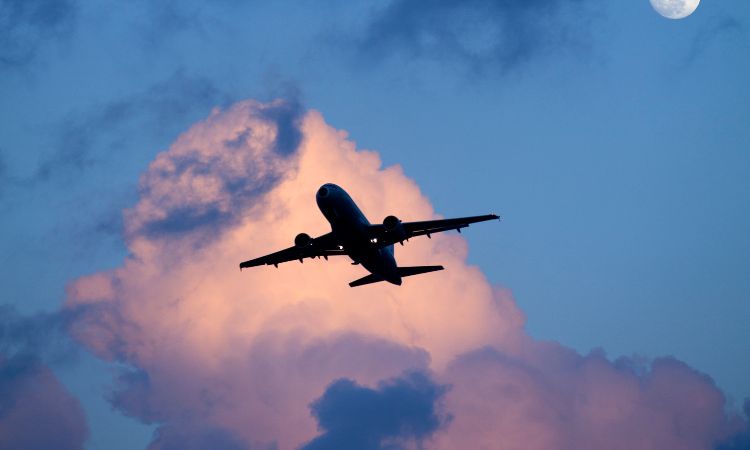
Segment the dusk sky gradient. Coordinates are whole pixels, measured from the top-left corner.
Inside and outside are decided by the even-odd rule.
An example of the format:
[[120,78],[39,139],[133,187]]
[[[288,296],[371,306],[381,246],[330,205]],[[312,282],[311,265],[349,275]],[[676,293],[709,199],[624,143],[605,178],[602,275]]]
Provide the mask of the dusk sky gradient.
[[[0,448],[170,449],[486,448],[491,449],[750,449],[750,93],[750,3],[743,0],[703,0],[694,15],[680,21],[661,18],[646,0],[609,2],[570,0],[323,2],[0,0],[0,284]],[[326,181],[344,186],[373,223],[392,213],[405,220],[498,213],[505,219],[395,248],[401,265],[443,264],[447,271],[406,279],[403,286],[348,287],[364,270],[342,259],[237,271],[238,262],[289,246],[297,233],[324,234],[329,226],[315,205],[315,190]]]

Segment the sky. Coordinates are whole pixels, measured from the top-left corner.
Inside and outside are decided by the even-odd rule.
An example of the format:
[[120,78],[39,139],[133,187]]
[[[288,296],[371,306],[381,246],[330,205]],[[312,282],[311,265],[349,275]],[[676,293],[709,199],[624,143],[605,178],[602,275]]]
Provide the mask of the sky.
[[[750,235],[750,29],[750,4],[743,0],[703,0],[693,15],[678,21],[659,16],[647,0],[620,2],[570,0],[323,2],[0,0],[0,448],[218,448],[257,449],[402,448],[573,449],[603,448],[750,449]],[[315,190],[326,181],[344,186],[374,224],[393,213],[403,220],[499,213],[504,219],[395,248],[402,265],[444,264],[446,271],[407,279],[403,286],[347,287],[364,272],[343,259],[237,271],[237,262],[291,245],[296,233],[323,234],[328,226],[315,205]]]

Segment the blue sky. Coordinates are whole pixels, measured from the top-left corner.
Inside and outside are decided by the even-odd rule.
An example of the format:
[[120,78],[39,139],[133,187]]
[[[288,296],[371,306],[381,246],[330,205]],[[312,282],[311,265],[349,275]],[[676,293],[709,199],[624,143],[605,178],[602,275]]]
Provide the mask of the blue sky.
[[[739,406],[750,393],[750,236],[750,58],[750,4],[742,0],[704,0],[694,15],[676,22],[657,15],[646,0],[624,2],[556,1],[498,4],[482,1],[423,5],[402,0],[378,6],[363,2],[146,2],[96,2],[67,0],[1,1],[0,76],[0,248],[2,300],[24,314],[58,310],[65,296],[65,284],[80,276],[119,265],[127,252],[121,236],[121,210],[136,203],[138,176],[177,136],[213,110],[243,99],[290,98],[322,113],[329,125],[346,131],[359,147],[378,151],[386,165],[400,164],[443,216],[501,213],[505,220],[499,227],[472,227],[467,234],[470,262],[478,265],[492,283],[511,288],[532,336],[560,342],[584,353],[602,347],[609,357],[672,355],[710,376]],[[80,399],[89,419],[92,448],[129,448],[147,443],[152,429],[110,410],[104,398],[111,381],[111,366],[85,353],[55,369],[66,386]]]

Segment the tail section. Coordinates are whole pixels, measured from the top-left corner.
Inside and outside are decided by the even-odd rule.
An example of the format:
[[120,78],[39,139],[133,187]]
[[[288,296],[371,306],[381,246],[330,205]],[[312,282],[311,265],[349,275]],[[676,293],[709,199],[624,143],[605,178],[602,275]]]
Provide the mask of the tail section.
[[402,267],[398,267],[397,270],[400,277],[406,277],[426,273],[442,270],[445,268],[441,265],[435,266],[422,266]]
[[350,287],[355,287],[364,285],[379,282],[386,280],[382,277],[375,274],[371,274],[364,277],[349,283]]
[[[423,266],[401,267],[397,267],[397,273],[400,278],[427,273],[441,270],[445,270],[443,266],[439,265],[437,266]],[[355,287],[378,282],[386,281],[384,277],[376,274],[371,274],[349,283],[350,287]],[[400,284],[400,279],[398,283],[393,284]]]

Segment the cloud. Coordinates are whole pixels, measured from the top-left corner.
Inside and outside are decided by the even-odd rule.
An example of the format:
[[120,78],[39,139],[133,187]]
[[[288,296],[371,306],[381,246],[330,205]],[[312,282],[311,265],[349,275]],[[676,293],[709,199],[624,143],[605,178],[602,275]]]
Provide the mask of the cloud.
[[279,102],[275,102],[261,109],[258,113],[265,119],[276,123],[277,129],[277,133],[273,148],[274,151],[282,155],[289,155],[297,149],[301,141],[302,137],[300,129],[301,121],[303,117],[303,109],[299,100],[298,93],[286,101]]
[[22,316],[8,306],[0,305],[0,448],[17,449],[81,449],[88,433],[83,411],[77,400],[62,385],[47,365],[69,359],[73,351],[62,334],[67,312],[59,314],[45,313],[32,316]]
[[42,45],[46,42],[69,36],[74,26],[77,10],[76,2],[72,0],[0,0],[0,70],[26,65],[34,59]]
[[[368,446],[399,445],[438,449],[472,448],[541,449],[638,448],[706,449],[742,431],[746,419],[726,412],[725,398],[708,377],[671,358],[643,361],[627,357],[611,362],[599,351],[584,356],[557,343],[536,341],[524,332],[525,318],[508,290],[491,286],[479,269],[466,263],[467,245],[459,235],[446,233],[396,248],[401,265],[443,264],[447,271],[407,279],[403,286],[375,285],[353,290],[346,283],[365,274],[343,257],[237,271],[239,261],[290,246],[296,233],[321,234],[331,230],[315,207],[314,194],[322,183],[333,182],[345,187],[373,222],[393,213],[406,221],[437,217],[428,200],[398,166],[383,168],[376,152],[357,150],[344,131],[331,128],[317,111],[289,114],[298,109],[282,102],[261,103],[247,100],[212,114],[183,133],[168,150],[158,155],[141,178],[139,202],[124,212],[124,232],[129,254],[121,266],[80,278],[69,284],[66,308],[81,309],[70,327],[75,339],[95,354],[126,368],[116,379],[111,405],[130,416],[159,426],[153,446],[193,440],[285,450],[326,444],[339,439],[363,439]],[[377,416],[361,434],[351,432],[348,401],[365,405]],[[289,123],[299,131],[299,142],[293,152],[279,151],[279,141]],[[442,427],[429,420],[433,415],[453,418]],[[431,374],[427,381],[402,376],[413,372]],[[393,392],[411,393],[414,397],[393,398]],[[428,407],[444,404],[439,414]],[[392,432],[406,423],[403,433]],[[387,416],[377,412],[390,407]]]
[[353,380],[345,379],[336,380],[326,390],[323,396],[312,403],[311,408],[320,429],[325,432],[301,448],[302,450],[355,449],[367,450],[407,448],[400,443],[414,441],[419,444],[434,433],[440,426],[446,424],[449,418],[440,415],[435,404],[443,397],[448,387],[435,384],[426,373],[415,372],[379,383],[377,389],[373,389],[358,385]]
[[740,424],[737,417],[725,418],[725,399],[711,379],[673,358],[658,358],[650,363],[623,357],[611,363],[600,350],[584,356],[556,344],[544,343],[531,343],[523,357],[508,355],[489,348],[463,355],[454,361],[446,372],[446,378],[452,383],[455,394],[448,397],[446,406],[455,417],[451,432],[438,436],[437,448],[567,449],[696,449],[709,449],[722,437],[737,430]]
[[148,447],[148,450],[200,450],[211,449],[234,450],[259,450],[263,448],[266,450],[273,450],[273,447],[251,447],[237,437],[230,431],[217,428],[206,429],[201,427],[200,424],[195,424],[190,429],[170,427],[170,426],[159,428],[156,433],[154,439]]
[[77,350],[73,342],[68,338],[67,327],[79,312],[79,308],[70,308],[50,313],[44,312],[31,315],[21,315],[13,306],[0,304],[0,353],[9,356],[18,356],[22,358],[43,359],[46,363],[55,364],[66,362],[74,358]]
[[77,174],[98,163],[117,157],[135,137],[139,138],[143,136],[164,137],[177,132],[188,121],[199,115],[203,115],[213,107],[227,103],[229,97],[206,78],[188,75],[182,70],[177,70],[165,79],[154,84],[141,92],[97,106],[86,112],[69,115],[62,123],[59,129],[54,153],[46,157],[39,165],[34,176],[26,184],[48,181],[55,176]]
[[363,33],[355,41],[358,60],[365,64],[386,59],[395,53],[408,59],[423,58],[451,62],[457,62],[475,72],[506,72],[522,66],[534,58],[549,52],[584,46],[583,36],[587,29],[588,4],[587,0],[451,0],[427,3],[414,0],[394,0],[376,14],[363,28]]
[[[241,103],[232,108],[232,115],[241,116],[243,123],[234,123],[230,136],[213,134],[214,122],[210,118],[205,126],[197,126],[179,139],[170,152],[161,154],[141,181],[141,201],[128,215],[128,234],[160,237],[198,232],[204,236],[208,233],[212,236],[219,234],[221,228],[233,225],[242,217],[239,213],[246,210],[283,177],[290,166],[284,160],[300,146],[301,134],[298,127],[302,108],[295,102],[277,101],[269,104]],[[269,155],[260,154],[259,149],[272,149]],[[190,145],[195,140],[201,141],[201,145]],[[216,151],[218,147],[225,151]]]
[[195,2],[171,0],[162,0],[158,2],[143,0],[135,3],[136,8],[141,9],[140,19],[136,25],[136,32],[139,39],[141,39],[147,51],[161,50],[163,45],[176,36],[189,36],[201,39],[210,39],[212,35],[226,33],[226,17],[238,17],[247,3],[241,0],[222,0],[211,2]]
[[750,450],[750,398],[745,400],[743,409],[745,416],[745,426],[743,430],[735,434],[725,441],[719,444],[716,448],[716,450]]
[[8,449],[82,449],[87,435],[87,427],[82,409],[78,401],[67,392],[49,368],[36,359],[25,356],[6,356],[0,352],[0,447]]
[[684,61],[684,66],[688,66],[692,64],[712,46],[718,40],[734,34],[740,34],[744,33],[744,27],[742,23],[731,17],[718,18],[713,16],[697,33],[693,39],[688,53]]

